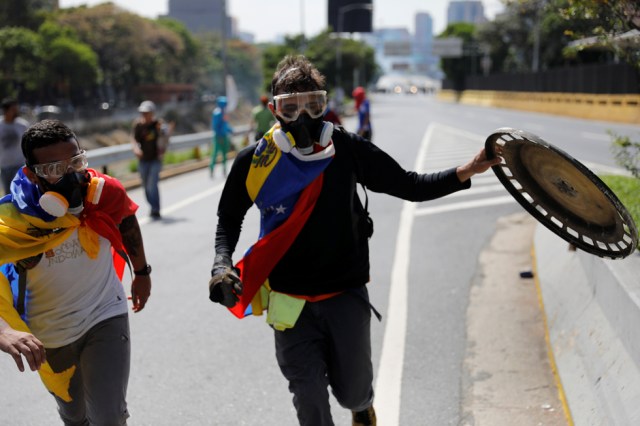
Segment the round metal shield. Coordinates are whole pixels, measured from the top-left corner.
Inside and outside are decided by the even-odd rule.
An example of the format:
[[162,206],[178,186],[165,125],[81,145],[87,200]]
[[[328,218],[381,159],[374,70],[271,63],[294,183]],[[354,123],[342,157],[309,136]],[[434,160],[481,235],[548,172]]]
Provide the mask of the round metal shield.
[[638,231],[633,219],[624,206],[610,189],[584,165],[566,153],[535,135],[524,131],[510,128],[500,128],[490,135],[484,143],[488,158],[501,157],[504,162],[493,167],[493,171],[507,190],[528,212],[549,229],[578,248],[601,257],[622,258],[632,253],[638,245]]

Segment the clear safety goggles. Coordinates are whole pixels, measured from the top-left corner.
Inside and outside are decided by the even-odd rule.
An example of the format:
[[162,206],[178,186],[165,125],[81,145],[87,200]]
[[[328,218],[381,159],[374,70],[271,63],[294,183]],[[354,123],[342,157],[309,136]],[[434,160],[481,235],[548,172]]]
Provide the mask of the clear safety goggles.
[[277,95],[273,97],[274,108],[277,115],[286,121],[295,121],[299,116],[303,110],[312,118],[319,118],[324,114],[327,104],[327,92],[323,90],[316,91],[297,93]]
[[70,158],[70,159],[53,162],[31,165],[32,169],[37,176],[48,179],[58,179],[63,177],[68,171],[70,169],[76,172],[82,172],[87,168],[88,162],[85,149],[80,152],[80,153]]

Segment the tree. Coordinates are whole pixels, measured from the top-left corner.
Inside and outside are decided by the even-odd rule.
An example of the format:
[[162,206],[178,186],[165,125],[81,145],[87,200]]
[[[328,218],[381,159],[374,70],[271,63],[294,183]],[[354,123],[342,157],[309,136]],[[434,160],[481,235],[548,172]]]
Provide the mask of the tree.
[[[277,65],[283,57],[289,54],[304,54],[318,69],[327,79],[327,88],[335,90],[337,67],[336,49],[338,48],[338,42],[332,34],[331,30],[327,29],[311,39],[305,39],[302,35],[286,37],[284,43],[268,45],[263,52],[263,66],[264,86],[266,90],[270,91],[270,84]],[[342,63],[340,80],[342,84],[342,88],[346,93],[350,93],[354,87],[354,69],[359,76],[359,85],[366,85],[372,81],[377,72],[373,49],[361,41],[349,39],[343,39],[340,46]]]
[[479,69],[478,45],[475,36],[475,25],[468,23],[460,22],[448,25],[445,29],[437,38],[457,37],[463,39],[463,56],[458,58],[441,58],[441,68],[447,79],[451,81],[453,85],[453,89],[459,91],[464,89],[465,85],[465,78],[469,75],[475,74]]
[[43,8],[50,3],[45,0],[5,0],[0,3],[0,28],[5,27],[23,27],[35,31],[44,19]]
[[89,45],[80,41],[78,35],[72,27],[62,26],[50,19],[42,24],[38,30],[43,46],[43,65],[46,70],[41,81],[42,88],[41,92],[53,102],[61,98],[70,100],[75,104],[84,104],[86,99],[93,99],[94,91],[99,79],[98,57]]
[[43,52],[41,40],[37,33],[25,28],[7,27],[0,29],[0,89],[4,93],[20,96],[25,92],[35,92],[40,86],[40,81],[43,74]]
[[[640,69],[640,42],[638,38],[622,41],[617,37],[631,30],[640,30],[640,3],[636,0],[617,0],[613,1],[593,0],[554,0],[561,17],[565,20],[568,26],[568,32],[575,38],[597,36],[600,46],[615,53],[615,55]],[[593,47],[586,44],[566,51],[568,55],[574,55],[581,50]],[[579,27],[574,24],[581,21],[587,24]]]
[[74,27],[80,39],[87,44],[96,52],[105,87],[104,92],[115,92],[121,100],[130,99],[137,85],[146,84],[176,82],[175,78],[183,75],[185,43],[184,38],[166,25],[162,25],[155,21],[144,18],[119,8],[110,2],[89,8],[83,7],[63,10],[54,17],[59,25]]

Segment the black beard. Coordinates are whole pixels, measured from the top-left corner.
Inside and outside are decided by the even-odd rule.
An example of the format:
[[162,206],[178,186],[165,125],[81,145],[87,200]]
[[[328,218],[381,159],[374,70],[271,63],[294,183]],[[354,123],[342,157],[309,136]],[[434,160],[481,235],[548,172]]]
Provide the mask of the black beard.
[[301,114],[296,120],[285,124],[282,120],[279,120],[283,131],[291,133],[297,148],[304,154],[311,153],[313,144],[319,140],[323,124],[322,117],[314,119],[307,114]]

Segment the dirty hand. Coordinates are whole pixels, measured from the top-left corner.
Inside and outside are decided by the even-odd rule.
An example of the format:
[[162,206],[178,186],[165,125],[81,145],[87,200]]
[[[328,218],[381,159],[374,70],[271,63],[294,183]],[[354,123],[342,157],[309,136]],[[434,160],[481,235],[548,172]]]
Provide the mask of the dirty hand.
[[498,157],[492,159],[488,159],[484,147],[474,158],[462,166],[458,167],[456,171],[460,182],[464,182],[476,174],[485,172],[491,167],[501,163],[502,159]]
[[221,304],[229,308],[233,307],[239,300],[238,296],[242,294],[243,285],[239,277],[239,273],[237,269],[233,267],[231,259],[227,256],[217,255],[216,256],[211,273],[212,277],[209,282],[209,297],[211,301]]

